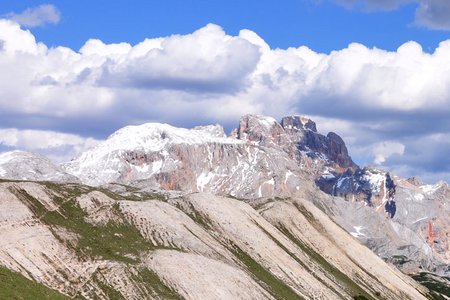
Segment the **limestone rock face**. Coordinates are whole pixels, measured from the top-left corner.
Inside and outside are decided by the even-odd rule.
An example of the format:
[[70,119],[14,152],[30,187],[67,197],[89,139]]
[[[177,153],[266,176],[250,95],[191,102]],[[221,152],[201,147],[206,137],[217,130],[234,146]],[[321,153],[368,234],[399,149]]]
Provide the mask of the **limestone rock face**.
[[[309,201],[300,198],[247,203],[240,200],[201,193],[168,199],[156,194],[150,194],[127,187],[122,194],[77,184],[66,184],[19,182],[1,182],[0,190],[0,264],[76,299],[263,299],[353,299],[360,296],[369,299],[426,299],[428,290],[383,261],[332,221]],[[304,192],[323,194],[310,184],[303,187]]]
[[175,128],[165,124],[146,124],[139,126],[130,126],[122,129],[110,136],[106,141],[72,161],[63,165],[65,171],[81,179],[83,183],[96,186],[113,182],[128,183],[145,180],[149,185],[169,190],[179,190],[187,192],[205,191],[217,194],[226,194],[243,198],[252,198],[294,195],[300,189],[302,180],[313,172],[310,164],[335,166],[337,170],[355,167],[342,140],[337,135],[330,133],[327,137],[317,133],[315,123],[308,119],[300,117],[285,117],[280,125],[274,118],[256,115],[247,115],[242,117],[232,137],[226,137],[220,126],[207,126],[190,129]]
[[10,151],[12,152],[0,153],[0,178],[20,180],[46,181],[69,182],[80,182],[78,178],[65,172],[45,157],[37,154],[23,151]]
[[353,172],[349,171],[342,174],[324,174],[316,180],[317,185],[324,191],[339,198],[334,201],[326,201],[322,204],[333,211],[334,219],[352,234],[385,259],[394,263],[407,273],[416,273],[423,269],[445,276],[450,276],[449,230],[450,226],[450,190],[447,183],[443,182],[433,185],[426,185],[417,180],[403,179],[382,170],[371,168],[363,168]]
[[237,139],[245,141],[258,143],[261,146],[270,146],[279,144],[282,135],[284,131],[281,125],[274,119],[270,117],[263,116],[257,115],[245,115],[240,119],[239,126],[237,129]]
[[305,130],[310,130],[314,132],[317,132],[316,123],[314,122],[310,119],[305,117],[297,116],[287,116],[282,118],[281,125],[284,129]]
[[[263,207],[269,210],[260,213],[280,231],[279,224],[287,226],[279,215],[275,220],[269,212],[275,207],[291,212],[292,207],[272,203],[270,199],[305,199],[313,202],[338,224],[384,259],[395,264],[407,273],[426,271],[443,276],[450,276],[449,232],[450,228],[450,190],[447,184],[425,185],[417,179],[402,179],[385,171],[370,167],[361,168],[352,161],[344,142],[336,133],[320,134],[315,123],[308,118],[297,116],[285,116],[280,123],[269,116],[247,115],[242,117],[236,129],[228,137],[220,125],[201,126],[190,129],[178,128],[165,124],[151,123],[123,128],[112,134],[107,140],[59,167],[42,157],[20,152],[0,155],[0,177],[23,180],[73,182],[79,181],[90,186],[76,201],[85,214],[84,220],[93,226],[133,225],[142,237],[168,250],[179,249],[237,266],[230,249],[223,247],[223,240],[210,237],[196,222],[202,222],[206,212],[199,215],[198,208],[187,195],[194,193],[208,193],[218,196],[229,196],[241,199],[258,211]],[[284,267],[292,273],[281,275],[284,271],[278,269],[279,278],[300,294],[332,298],[332,293],[317,294],[315,290],[309,294],[295,277],[309,278],[308,284],[316,284],[314,279],[296,270],[295,263],[290,262]],[[227,235],[227,239],[241,250],[262,247],[257,241],[244,240],[249,244],[239,242],[246,237]],[[156,273],[160,265],[149,261],[153,259],[167,260],[174,253],[169,251],[147,256],[147,265]],[[91,189],[98,186],[129,198],[119,202]],[[277,270],[278,266],[269,264],[265,260],[284,263],[291,259],[267,256],[264,260],[250,256],[271,270]],[[155,193],[161,198],[171,198],[171,203],[160,202],[146,203],[127,201],[146,199]],[[105,266],[105,274],[122,268],[131,274],[141,271],[119,264]],[[55,227],[68,244],[76,243],[78,236]],[[47,209],[55,209],[55,203],[40,192],[37,197]],[[181,289],[185,288],[178,277],[164,274],[166,280]],[[218,265],[202,258],[186,255],[185,259],[191,259],[205,265]],[[230,229],[221,223],[215,227],[221,234]],[[166,219],[178,219],[177,223],[166,223]],[[138,259],[135,252],[126,259]],[[230,290],[223,293],[232,297],[234,291]],[[211,215],[210,210],[222,210],[219,206],[206,211]],[[296,252],[282,243],[291,254]],[[337,292],[341,288],[329,282]],[[134,286],[135,291],[142,289],[138,284]],[[257,223],[267,231],[266,224]],[[189,265],[178,261],[179,267]],[[317,251],[324,252],[325,245]],[[176,202],[173,198],[185,199]],[[237,230],[246,231],[237,225]],[[259,233],[245,232],[249,235]]]

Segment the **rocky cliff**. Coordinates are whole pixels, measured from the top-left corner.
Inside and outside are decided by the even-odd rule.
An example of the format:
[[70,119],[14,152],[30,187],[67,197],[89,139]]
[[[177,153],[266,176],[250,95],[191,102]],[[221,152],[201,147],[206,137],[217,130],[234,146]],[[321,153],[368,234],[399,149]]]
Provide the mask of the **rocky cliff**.
[[[239,277],[246,278],[240,287],[249,291],[244,298],[279,298],[281,291],[273,291],[268,283],[251,272],[263,273],[265,279],[287,285],[286,289],[303,298],[319,297],[325,299],[356,297],[360,294],[367,298],[378,298],[379,290],[373,291],[349,274],[365,264],[359,261],[367,252],[345,252],[342,240],[354,245],[355,240],[325,228],[314,234],[308,232],[308,223],[295,219],[304,216],[312,225],[318,217],[329,225],[335,222],[389,263],[393,263],[407,274],[415,274],[424,281],[430,280],[424,272],[450,277],[449,224],[450,189],[447,184],[425,185],[416,179],[403,179],[384,171],[369,167],[361,168],[353,162],[343,141],[336,133],[320,134],[313,120],[298,116],[285,117],[279,122],[269,116],[247,115],[242,117],[236,129],[228,137],[220,125],[203,126],[190,129],[176,128],[169,125],[152,123],[126,127],[114,133],[104,142],[59,167],[42,157],[20,152],[0,155],[0,177],[19,180],[73,182],[68,185],[36,184],[35,189],[41,191],[30,198],[22,191],[32,183],[5,183],[5,195],[11,194],[32,211],[23,223],[29,225],[29,219],[39,219],[38,233],[50,238],[36,243],[52,244],[50,233],[65,246],[70,246],[68,252],[57,243],[53,245],[54,255],[71,262],[78,273],[58,275],[60,271],[39,271],[33,278],[72,296],[74,292],[41,278],[78,277],[88,285],[82,297],[107,297],[104,283],[126,298],[153,297],[159,293],[132,281],[145,282],[142,272],[159,282],[164,290],[186,298],[196,298],[202,295],[192,291],[185,274],[173,274],[162,261],[173,261],[177,268],[218,268],[217,260],[233,274],[227,280],[233,282]],[[210,214],[219,211],[224,215],[241,214],[233,209],[228,212],[221,209],[229,203],[250,205],[246,213],[264,234],[254,231],[244,231],[250,225],[237,219],[224,221],[235,230],[260,237],[269,236],[284,251],[268,256],[260,252],[265,246],[239,235],[231,237],[218,216],[216,227],[212,226]],[[79,232],[79,227],[98,233],[98,228],[119,228],[102,244],[117,243],[123,248],[102,249],[83,238],[89,232]],[[114,275],[118,269],[133,275],[117,285],[135,286],[133,292],[119,290],[108,277]],[[218,204],[213,207],[195,207],[193,193],[201,193],[198,197]],[[308,278],[286,257],[286,253],[306,271],[318,275],[299,283],[296,278]],[[21,268],[5,258],[2,264],[27,275],[31,267]],[[209,236],[183,223],[175,225],[178,219],[204,226]],[[336,264],[335,255],[348,257],[355,264]],[[412,294],[399,297],[395,291],[380,298],[409,299]],[[149,210],[147,201],[156,197],[164,201]],[[275,233],[260,224],[255,218],[264,219],[276,229]],[[81,223],[71,227],[63,222],[81,216]],[[352,289],[335,282],[350,277]],[[122,264],[127,259],[139,260],[139,267]],[[63,223],[39,222],[49,215]],[[92,275],[91,270],[108,270],[102,273],[102,280]],[[306,206],[314,204],[321,212],[314,208],[303,211],[298,205]],[[348,269],[344,276],[334,272],[346,265]],[[195,255],[178,258],[186,248]],[[136,251],[127,251],[128,243],[136,243]],[[223,295],[233,298],[235,290],[225,290]],[[174,228],[164,232],[164,222],[171,223]],[[331,276],[316,264],[327,264]],[[133,238],[121,245],[120,238],[129,236]],[[250,259],[251,266],[235,259]],[[89,252],[93,249],[102,253],[99,257]],[[200,269],[188,275],[200,277]],[[212,271],[203,278],[219,276]],[[325,244],[314,244],[313,239],[318,239]],[[320,256],[330,247],[335,250]],[[334,233],[339,238],[330,241]],[[17,248],[6,256],[16,254]],[[306,267],[304,261],[313,261]],[[240,201],[216,196],[236,198]],[[21,249],[19,256],[26,256]],[[298,229],[290,228],[298,223]],[[389,285],[382,280],[381,286]]]
[[146,180],[155,187],[188,192],[205,191],[217,194],[226,194],[243,198],[290,196],[299,190],[304,177],[321,171],[324,166],[339,171],[357,168],[349,156],[344,141],[334,133],[330,133],[326,136],[317,133],[315,124],[311,120],[300,117],[284,117],[281,124],[272,118],[263,116],[247,115],[241,118],[238,128],[234,130],[231,136],[227,137],[219,125],[199,127],[189,129],[175,128],[166,124],[148,124],[126,127],[113,134],[102,144],[84,153],[79,157],[63,165],[65,171],[81,179],[83,183],[96,186],[111,182],[119,182],[127,184],[139,180]]

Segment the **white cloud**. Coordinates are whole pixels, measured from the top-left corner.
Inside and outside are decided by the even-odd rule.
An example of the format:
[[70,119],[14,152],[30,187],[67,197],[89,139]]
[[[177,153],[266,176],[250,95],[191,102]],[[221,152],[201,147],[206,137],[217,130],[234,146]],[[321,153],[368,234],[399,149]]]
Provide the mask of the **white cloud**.
[[[431,151],[421,150],[416,141],[431,142],[429,137],[437,133],[450,134],[450,41],[443,41],[433,53],[425,53],[417,42],[407,42],[395,51],[387,51],[355,44],[328,54],[317,53],[306,47],[282,49],[272,49],[255,32],[243,30],[236,36],[227,35],[219,26],[210,24],[190,34],[148,39],[134,46],[127,43],[106,44],[99,40],[90,40],[78,51],[63,47],[50,48],[36,41],[33,35],[12,21],[0,19],[0,128],[16,128],[20,131],[30,129],[54,132],[71,132],[78,136],[92,136],[103,138],[122,126],[151,121],[167,122],[179,126],[189,126],[219,122],[231,129],[242,114],[261,113],[279,118],[288,114],[306,114],[317,120],[319,130],[334,131],[343,136],[351,153],[361,165],[375,161],[387,167],[413,171],[414,158],[422,154],[429,165],[442,157]],[[0,140],[16,147],[31,147],[22,133],[22,142],[11,142],[15,136],[1,131]],[[84,147],[71,144],[70,139],[61,139],[74,154]],[[438,150],[444,142],[433,140],[432,146]],[[425,164],[416,172],[429,172]],[[392,141],[384,146],[377,145],[381,141]],[[45,149],[61,149],[67,146],[49,147]]]
[[70,134],[41,130],[20,130],[13,128],[8,128],[4,129],[0,129],[0,145],[25,150],[49,154],[54,160],[61,161],[66,161],[70,159],[75,155],[92,147],[99,143],[99,140],[92,138],[85,138],[75,134]]
[[20,13],[10,13],[7,15],[9,19],[29,28],[38,27],[48,24],[56,24],[60,21],[61,15],[60,11],[53,5],[49,4],[43,4],[36,7],[28,8]]
[[447,103],[450,90],[450,76],[448,72],[450,60],[450,40],[441,43],[438,49],[432,54],[423,53],[421,46],[415,42],[408,42],[399,47],[395,53],[377,49],[370,49],[360,44],[352,44],[347,48],[339,51],[335,51],[320,62],[325,66],[309,86],[313,94],[319,94],[320,101],[327,102],[338,100],[346,109],[358,105],[360,109],[391,110],[407,112],[422,108],[441,109],[443,104]]
[[[120,47],[116,45],[108,47],[113,47],[118,50],[114,53],[112,48],[101,53],[107,53],[110,60],[102,64],[101,69],[96,80],[98,85],[121,87],[127,87],[184,90],[194,90],[217,92],[237,91],[246,87],[246,78],[254,69],[259,59],[259,50],[257,46],[242,38],[229,36],[217,25],[210,24],[205,27],[189,35],[181,36],[171,36],[152,44],[147,42],[143,45],[135,46],[140,51],[135,53],[134,48]],[[81,49],[82,54],[86,52],[85,47],[90,48],[89,53],[95,48],[91,42]],[[99,45],[100,48],[107,48],[103,45]],[[144,52],[142,48],[146,48]]]
[[392,141],[384,141],[373,146],[374,163],[378,165],[379,165],[385,162],[387,158],[395,154],[403,155],[405,150],[405,145],[402,144],[398,142]]
[[420,25],[433,29],[444,30],[450,30],[450,2],[447,0],[422,0],[416,12],[416,22]]
[[350,9],[355,8],[359,8],[369,12],[372,11],[386,10],[388,11],[397,9],[403,5],[413,3],[417,5],[415,16],[415,24],[426,27],[430,29],[445,30],[450,30],[450,1],[446,0],[333,0],[336,2]]

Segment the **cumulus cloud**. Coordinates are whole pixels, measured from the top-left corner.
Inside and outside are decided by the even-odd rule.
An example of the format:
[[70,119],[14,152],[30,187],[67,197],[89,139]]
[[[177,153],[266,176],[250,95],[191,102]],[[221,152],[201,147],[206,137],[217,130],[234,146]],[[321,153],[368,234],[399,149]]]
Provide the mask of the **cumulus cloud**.
[[38,27],[48,24],[56,24],[60,21],[61,15],[60,11],[53,5],[49,4],[43,4],[36,7],[28,8],[20,13],[11,13],[7,14],[8,18],[24,26],[29,28]]
[[[394,51],[371,48],[356,43],[328,54],[318,53],[304,46],[285,49],[272,49],[254,32],[245,29],[235,36],[228,35],[219,26],[210,24],[190,34],[147,39],[135,45],[125,43],[107,44],[99,40],[90,40],[78,51],[63,47],[50,48],[36,41],[31,33],[10,20],[0,20],[0,127],[9,129],[0,133],[3,144],[18,148],[31,147],[36,141],[27,143],[24,133],[31,129],[41,131],[102,139],[122,126],[153,121],[188,127],[219,122],[230,131],[242,114],[253,113],[271,115],[278,118],[290,114],[306,114],[315,119],[321,132],[334,131],[343,136],[353,157],[362,165],[374,162],[401,171],[404,176],[431,174],[426,165],[438,168],[439,150],[446,147],[443,139],[432,139],[437,134],[450,135],[450,41],[443,41],[433,53],[426,53],[417,42],[407,42]],[[45,142],[46,147],[37,150],[68,157],[67,153],[75,154],[89,145],[72,136],[66,139],[58,137],[64,146],[52,146]],[[418,146],[418,141],[422,141],[435,150],[430,151]],[[22,142],[11,143],[12,136],[21,136]],[[439,170],[446,175],[450,180],[450,170]],[[423,164],[415,169],[419,156]],[[12,127],[22,133],[11,134]],[[41,134],[45,141],[52,139]]]
[[422,0],[416,12],[416,22],[420,25],[433,29],[444,30],[450,30],[450,2],[446,0]]
[[374,163],[378,165],[379,165],[386,161],[386,159],[395,154],[403,155],[405,150],[405,146],[403,144],[393,141],[384,141],[373,146]]
[[[258,47],[242,38],[227,36],[222,29],[216,25],[211,24],[187,36],[173,36],[157,41],[146,41],[132,48],[128,48],[127,59],[111,60],[103,64],[96,80],[98,85],[125,87],[170,89],[179,90],[195,90],[215,92],[236,92],[244,88],[246,84],[246,78],[255,68],[260,56]],[[98,53],[97,47],[103,48],[108,47],[98,42],[91,41],[81,49],[81,53],[86,54]],[[127,47],[123,47],[114,53],[118,54]]]
[[60,162],[69,160],[75,155],[92,147],[99,143],[99,140],[92,138],[87,138],[74,134],[69,134],[51,131],[39,130],[20,130],[13,128],[0,129],[0,145],[9,148],[15,148],[30,151],[34,151],[46,154],[55,160]]
[[350,9],[354,8],[358,9],[362,9],[366,11],[373,11],[386,10],[388,11],[397,9],[403,5],[413,3],[417,5],[415,16],[415,24],[426,27],[430,29],[443,30],[450,30],[450,2],[447,0],[335,0],[335,2]]

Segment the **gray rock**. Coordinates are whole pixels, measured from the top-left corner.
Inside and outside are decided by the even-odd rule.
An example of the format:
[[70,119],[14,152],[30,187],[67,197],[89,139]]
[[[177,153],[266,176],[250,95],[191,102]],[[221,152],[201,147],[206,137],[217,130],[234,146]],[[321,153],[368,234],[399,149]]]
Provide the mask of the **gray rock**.
[[41,155],[23,151],[11,151],[11,152],[0,153],[0,178],[7,179],[20,180],[43,181],[72,182],[80,182],[76,176],[70,175],[57,166],[47,158]]
[[148,124],[125,128],[113,134],[107,141],[63,166],[66,171],[80,178],[85,184],[96,185],[118,182],[127,184],[144,180],[148,185],[159,188],[189,192],[205,191],[223,195],[230,195],[241,198],[280,197],[293,195],[300,189],[302,180],[311,175],[309,165],[314,164],[319,165],[324,164],[339,168],[346,168],[354,165],[342,140],[336,134],[331,134],[327,137],[317,133],[314,121],[300,117],[285,117],[282,122],[285,128],[273,118],[257,115],[247,115],[242,117],[232,137],[224,137],[223,129],[212,126],[194,128],[190,130],[177,128],[160,124]]
[[[165,124],[148,124],[126,127],[113,134],[104,142],[73,160],[63,165],[65,173],[45,159],[35,157],[25,159],[24,155],[12,165],[0,164],[1,170],[11,178],[35,180],[51,180],[70,181],[79,178],[83,183],[94,186],[103,185],[116,191],[122,188],[121,184],[130,185],[137,191],[127,192],[132,196],[157,192],[171,199],[195,192],[205,192],[242,198],[254,203],[263,203],[268,198],[302,197],[311,200],[338,223],[386,260],[394,262],[406,272],[414,272],[420,269],[448,276],[450,257],[449,248],[450,192],[447,184],[441,183],[435,186],[426,186],[416,179],[405,180],[378,169],[368,167],[361,169],[352,160],[343,140],[336,133],[329,133],[325,136],[317,132],[316,124],[308,118],[297,116],[284,117],[280,124],[273,118],[257,115],[245,115],[230,137],[226,137],[221,126],[204,126],[191,129],[176,128]],[[310,187],[314,182],[320,189]]]

